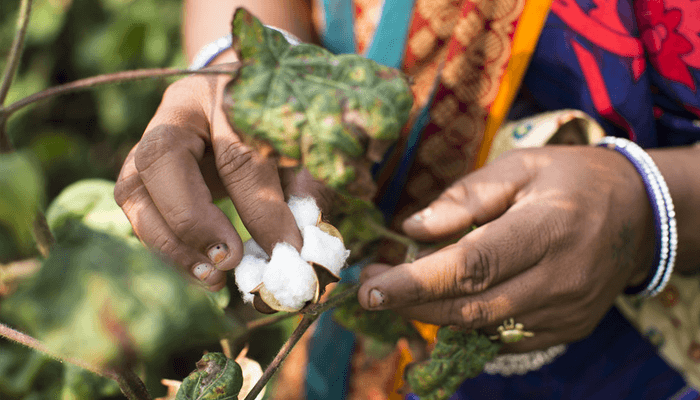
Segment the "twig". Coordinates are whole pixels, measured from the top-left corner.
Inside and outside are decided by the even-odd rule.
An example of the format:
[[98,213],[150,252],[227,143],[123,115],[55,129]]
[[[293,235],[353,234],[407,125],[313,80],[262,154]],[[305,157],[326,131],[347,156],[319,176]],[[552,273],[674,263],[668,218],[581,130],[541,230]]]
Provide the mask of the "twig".
[[299,315],[299,313],[283,313],[281,314],[277,314],[266,317],[261,318],[250,321],[246,324],[246,330],[251,331],[266,326],[271,325],[276,323]]
[[406,236],[402,235],[390,230],[382,225],[376,222],[370,218],[366,218],[366,224],[381,236],[395,241],[407,247],[406,256],[404,262],[409,263],[415,261],[419,248],[418,243]]
[[199,70],[188,70],[165,68],[156,68],[154,69],[145,69],[119,72],[110,74],[106,74],[83,79],[46,89],[17,101],[4,108],[0,108],[0,113],[8,117],[17,111],[28,105],[59,95],[92,88],[109,84],[126,82],[151,78],[157,78],[181,75],[194,74],[212,75],[231,74],[230,70],[215,69]]
[[113,380],[117,382],[123,394],[130,400],[152,400],[152,398],[148,392],[144,383],[132,370],[127,368],[119,369],[114,368],[107,371],[106,375]]
[[73,364],[103,377],[107,377],[106,373],[98,368],[81,360],[71,358],[58,355],[44,344],[38,340],[26,334],[16,330],[4,324],[0,323],[0,335],[17,343],[43,353],[55,359]]
[[5,68],[3,72],[2,80],[0,84],[0,105],[1,107],[4,103],[14,76],[16,72],[22,53],[24,45],[24,40],[31,12],[32,0],[21,0],[19,15],[17,22],[17,28]]
[[57,360],[75,365],[98,375],[104,377],[114,380],[118,383],[123,394],[130,400],[152,400],[146,389],[144,384],[137,375],[127,368],[118,369],[102,370],[82,360],[72,358],[60,355],[50,349],[44,344],[38,340],[26,334],[0,323],[0,336],[4,337],[15,342],[45,354]]
[[265,386],[269,380],[274,374],[291,350],[301,338],[306,331],[316,319],[319,315],[306,314],[301,321],[290,337],[280,350],[269,366],[267,367],[262,376],[254,386],[245,398],[245,400],[254,400]]
[[[302,320],[296,328],[290,337],[264,372],[262,376],[254,386],[245,398],[245,400],[254,400],[265,386],[269,380],[279,368],[282,363],[292,349],[315,320],[324,312],[342,303],[356,293],[360,285],[355,284],[325,302],[316,304],[308,310],[304,312]],[[284,316],[297,315],[292,313]]]

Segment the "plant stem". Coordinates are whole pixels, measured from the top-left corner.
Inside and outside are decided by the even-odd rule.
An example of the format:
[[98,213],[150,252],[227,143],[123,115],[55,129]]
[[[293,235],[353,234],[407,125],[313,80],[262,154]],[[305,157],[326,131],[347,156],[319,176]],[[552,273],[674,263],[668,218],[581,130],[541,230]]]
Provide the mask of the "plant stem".
[[250,321],[246,325],[246,330],[250,331],[264,327],[299,315],[299,313],[284,313],[280,314],[277,314],[265,317]]
[[415,261],[415,259],[419,249],[418,243],[406,236],[397,233],[388,229],[370,218],[366,218],[365,223],[378,234],[384,237],[395,241],[407,247],[406,256],[404,262],[409,263]]
[[280,350],[269,366],[267,367],[262,376],[254,386],[245,398],[245,400],[254,400],[277,370],[280,366],[282,362],[313,322],[317,319],[318,315],[314,314],[306,314],[301,321],[290,337]]
[[4,324],[0,323],[0,335],[17,343],[43,353],[55,359],[73,364],[101,376],[107,377],[104,371],[81,360],[74,359],[67,357],[61,356],[52,351],[44,344],[38,340],[26,334],[16,330]]
[[118,384],[122,393],[126,396],[128,400],[152,400],[152,398],[148,392],[144,383],[131,369],[125,368],[117,368],[108,370],[106,374],[110,379],[115,380]]
[[151,398],[139,377],[129,369],[125,368],[118,369],[102,370],[93,365],[81,360],[59,355],[50,349],[44,344],[38,340],[26,334],[0,323],[0,336],[4,337],[15,342],[45,354],[57,360],[75,365],[98,375],[104,377],[114,380],[118,383],[123,394],[130,400],[151,400]]
[[[271,363],[266,369],[261,377],[245,398],[245,400],[254,400],[277,370],[292,349],[315,320],[324,312],[342,303],[356,293],[360,285],[356,284],[323,303],[319,303],[304,312],[302,320],[287,341],[282,347]],[[293,316],[298,314],[290,313],[283,317]]]
[[110,74],[106,74],[78,80],[41,91],[17,101],[4,108],[0,108],[0,115],[4,114],[6,118],[26,106],[47,99],[60,95],[73,92],[92,88],[109,84],[126,82],[151,78],[156,78],[192,74],[214,75],[227,74],[231,74],[230,70],[213,69],[209,70],[188,70],[165,68],[156,68],[154,69],[145,69],[119,72]]
[[0,105],[1,107],[4,103],[14,76],[18,67],[24,45],[24,41],[31,11],[32,0],[21,0],[19,15],[17,22],[17,28],[5,67],[0,85]]

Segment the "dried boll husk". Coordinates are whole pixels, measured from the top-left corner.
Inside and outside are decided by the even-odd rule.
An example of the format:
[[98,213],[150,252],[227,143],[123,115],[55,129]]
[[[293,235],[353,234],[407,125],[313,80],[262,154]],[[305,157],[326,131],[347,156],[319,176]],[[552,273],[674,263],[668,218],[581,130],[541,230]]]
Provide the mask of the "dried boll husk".
[[[253,304],[254,308],[259,312],[267,314],[272,314],[278,311],[293,312],[302,311],[319,302],[320,298],[325,292],[327,285],[340,281],[340,277],[333,272],[327,267],[315,262],[308,261],[315,273],[314,287],[314,296],[305,305],[300,308],[294,308],[286,306],[280,303],[271,291],[266,288],[264,283],[260,283],[257,287],[253,289],[250,293],[254,295]],[[343,243],[343,238],[337,228],[323,220],[320,214],[316,225],[320,230],[338,239]]]

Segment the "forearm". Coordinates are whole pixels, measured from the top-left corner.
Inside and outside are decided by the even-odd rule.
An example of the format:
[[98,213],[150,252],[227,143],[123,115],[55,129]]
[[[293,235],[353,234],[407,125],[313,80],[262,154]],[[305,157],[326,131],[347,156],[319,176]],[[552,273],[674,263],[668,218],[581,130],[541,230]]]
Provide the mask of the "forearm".
[[667,149],[659,149],[648,151],[657,164],[668,185],[675,208],[679,241],[678,246],[678,252],[675,270],[682,273],[700,272],[700,146],[695,146]]
[[[209,43],[231,31],[231,21],[234,10],[238,7],[245,7],[264,23],[291,32],[305,42],[313,42],[313,32],[310,5],[308,1],[304,0],[209,0],[185,0],[183,14],[183,24],[184,46],[188,61],[191,62],[199,50],[205,45]],[[214,63],[236,61],[235,55],[229,50],[215,59]]]

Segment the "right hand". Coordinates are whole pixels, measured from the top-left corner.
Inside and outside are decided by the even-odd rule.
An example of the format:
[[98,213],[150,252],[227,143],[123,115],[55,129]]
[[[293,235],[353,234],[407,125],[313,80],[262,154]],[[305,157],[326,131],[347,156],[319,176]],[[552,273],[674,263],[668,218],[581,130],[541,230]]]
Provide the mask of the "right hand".
[[[146,246],[161,253],[204,283],[211,291],[225,287],[227,271],[237,266],[243,255],[241,239],[228,219],[213,203],[213,199],[230,196],[244,224],[254,239],[270,254],[275,243],[285,241],[300,250],[302,238],[291,212],[284,201],[290,196],[314,196],[322,210],[327,211],[332,199],[331,191],[305,171],[279,170],[272,161],[262,158],[252,149],[243,143],[239,135],[233,131],[222,108],[224,88],[231,75],[197,75],[178,80],[167,89],[160,105],[141,139],[128,154],[115,186],[115,199],[130,221],[136,234]],[[233,71],[237,64],[216,67]]]

